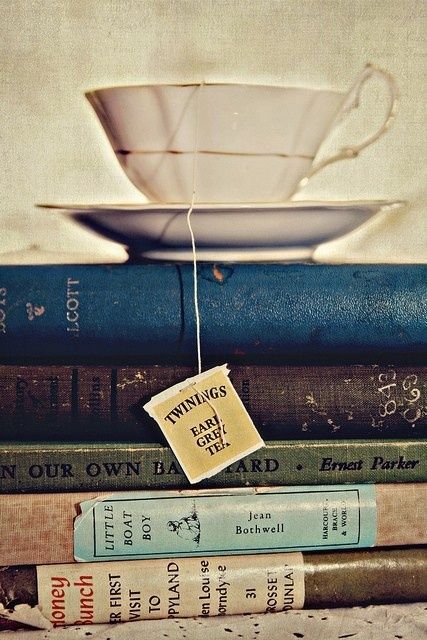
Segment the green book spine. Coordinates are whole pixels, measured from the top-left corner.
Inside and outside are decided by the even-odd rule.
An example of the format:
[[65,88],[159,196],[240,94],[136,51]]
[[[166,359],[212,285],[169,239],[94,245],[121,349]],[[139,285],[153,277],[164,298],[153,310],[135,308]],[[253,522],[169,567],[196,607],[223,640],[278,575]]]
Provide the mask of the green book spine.
[[[231,366],[230,378],[264,440],[334,438],[399,438],[424,437],[427,425],[427,369],[421,366],[403,367],[379,365],[313,366]],[[143,409],[143,405],[155,394],[197,373],[192,368],[180,366],[103,367],[81,366],[22,366],[2,365],[0,369],[0,411],[1,419],[0,440],[16,440],[107,441],[117,439],[118,428],[123,441],[156,442],[162,437],[159,428]]]
[[[405,549],[376,549],[355,552],[347,551],[330,553],[278,554],[267,555],[262,558],[251,555],[236,557],[229,556],[135,561],[77,565],[25,566],[0,567],[0,628],[15,628],[26,623],[42,628],[67,625],[133,621],[154,618],[223,615],[227,614],[270,613],[294,609],[353,606],[424,601],[427,597],[427,554],[425,548],[409,547]],[[114,594],[123,586],[119,598]]]
[[[113,443],[27,443],[9,442],[0,444],[0,493],[28,492],[103,491],[153,488],[155,489],[188,487],[189,483],[169,448],[156,443],[147,444]],[[202,487],[224,487],[286,485],[312,485],[321,484],[423,482],[427,481],[427,440],[410,439],[406,440],[271,441],[263,448],[230,466],[213,477],[196,485]]]

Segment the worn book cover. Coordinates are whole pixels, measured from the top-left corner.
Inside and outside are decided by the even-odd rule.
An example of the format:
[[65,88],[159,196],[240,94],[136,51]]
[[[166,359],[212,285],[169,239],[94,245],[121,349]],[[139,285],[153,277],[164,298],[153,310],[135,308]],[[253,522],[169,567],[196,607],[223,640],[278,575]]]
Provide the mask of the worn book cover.
[[[427,485],[420,483],[392,485],[337,485],[329,487],[301,487],[215,490],[168,492],[109,492],[105,495],[98,491],[74,493],[1,495],[0,564],[45,564],[73,562],[76,558],[102,560],[128,558],[134,551],[142,557],[152,550],[154,556],[172,555],[178,544],[184,554],[191,556],[207,548],[220,555],[226,552],[218,535],[224,514],[229,553],[270,552],[273,547],[282,550],[318,549],[379,546],[403,546],[427,543],[427,526],[425,506]],[[152,530],[149,504],[156,509],[155,526]],[[258,506],[260,502],[268,503],[267,512]],[[161,509],[161,499],[172,508]],[[291,522],[299,523],[294,531]],[[215,510],[208,509],[215,502]],[[197,500],[201,500],[199,512]]]
[[[230,367],[230,379],[264,440],[332,438],[412,438],[425,436],[427,423],[427,372],[424,366],[350,365],[338,366],[234,365]],[[142,407],[152,396],[195,374],[195,368],[176,365],[145,365],[130,367],[86,366],[28,366],[0,365],[0,403],[1,421],[0,440],[27,440],[102,441],[115,440],[119,428],[122,441],[149,442],[162,441],[162,432]]]
[[[189,484],[185,474],[170,447],[158,443],[88,442],[7,442],[0,442],[0,493],[29,492],[54,492],[98,489],[102,491],[136,489],[188,488]],[[364,483],[392,483],[425,482],[427,478],[427,439],[390,440],[371,439],[367,440],[291,440],[271,441],[253,453],[228,465],[225,469],[198,483],[197,487],[233,487],[246,486],[339,484],[355,482]],[[211,440],[203,434],[197,438],[198,446],[207,454],[215,456],[215,451],[211,448]],[[206,433],[215,432],[214,427]]]
[[20,566],[2,567],[0,571],[0,619],[6,629],[22,624],[45,628],[108,622],[113,623],[156,618],[206,616],[258,613],[272,613],[304,608],[355,606],[396,602],[409,602],[427,598],[427,554],[424,548],[409,548],[327,553],[288,553],[241,557],[229,556],[119,562],[78,565]]

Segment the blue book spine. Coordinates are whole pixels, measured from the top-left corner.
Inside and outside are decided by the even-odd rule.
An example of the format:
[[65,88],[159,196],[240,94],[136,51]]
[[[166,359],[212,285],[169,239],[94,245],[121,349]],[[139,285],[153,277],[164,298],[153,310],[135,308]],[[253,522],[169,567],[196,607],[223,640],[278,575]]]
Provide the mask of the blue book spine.
[[[269,264],[208,265],[200,264],[198,270],[202,357],[204,364],[228,362],[356,362],[425,362],[427,353],[427,265],[349,265]],[[192,265],[166,264],[104,266],[92,265],[0,266],[0,360],[4,362],[25,363],[35,361],[40,363],[169,362],[194,364],[196,357],[196,339]]]
[[74,556],[78,562],[91,562],[113,560],[133,560],[147,558],[264,553],[311,550],[333,550],[375,546],[377,529],[376,489],[374,485],[349,485],[324,486],[278,487],[209,491],[183,491],[131,492],[80,502],[81,513],[74,523]]

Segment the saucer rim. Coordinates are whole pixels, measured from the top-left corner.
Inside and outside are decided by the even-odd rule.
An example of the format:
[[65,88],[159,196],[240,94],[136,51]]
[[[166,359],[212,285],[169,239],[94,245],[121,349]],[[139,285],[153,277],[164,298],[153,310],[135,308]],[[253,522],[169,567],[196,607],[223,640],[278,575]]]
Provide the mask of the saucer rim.
[[[345,210],[358,208],[383,210],[399,208],[407,205],[407,201],[398,199],[389,200],[385,199],[361,199],[359,200],[311,200],[289,201],[274,203],[196,203],[193,208],[194,214],[198,211],[203,212],[221,213],[226,212],[247,212],[251,211],[270,212],[308,209],[313,210],[332,209],[332,208]],[[146,213],[165,212],[186,213],[190,207],[190,203],[85,203],[81,204],[75,203],[37,203],[35,207],[45,210],[56,210],[66,214],[105,212],[116,214],[120,212],[132,213]]]

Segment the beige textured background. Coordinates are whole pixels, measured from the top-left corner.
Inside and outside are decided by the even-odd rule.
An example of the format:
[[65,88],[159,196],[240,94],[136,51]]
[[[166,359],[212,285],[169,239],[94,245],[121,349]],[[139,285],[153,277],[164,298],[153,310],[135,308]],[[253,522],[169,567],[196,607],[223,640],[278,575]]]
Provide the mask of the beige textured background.
[[[144,82],[219,80],[326,86],[345,90],[368,60],[389,70],[396,78],[402,93],[397,121],[385,137],[355,160],[333,165],[314,178],[297,198],[410,198],[411,206],[405,211],[375,221],[346,241],[335,242],[318,252],[321,260],[426,260],[425,183],[426,138],[425,133],[425,3],[417,0],[12,0],[0,0],[1,103],[0,110],[2,154],[0,223],[3,252],[16,250],[34,243],[45,249],[95,253],[102,259],[122,259],[124,250],[83,231],[53,212],[36,211],[34,202],[141,202],[143,198],[122,173],[82,92],[98,86]],[[354,140],[381,121],[383,90],[373,83],[371,92],[365,91],[362,108],[323,146],[324,153]]]

